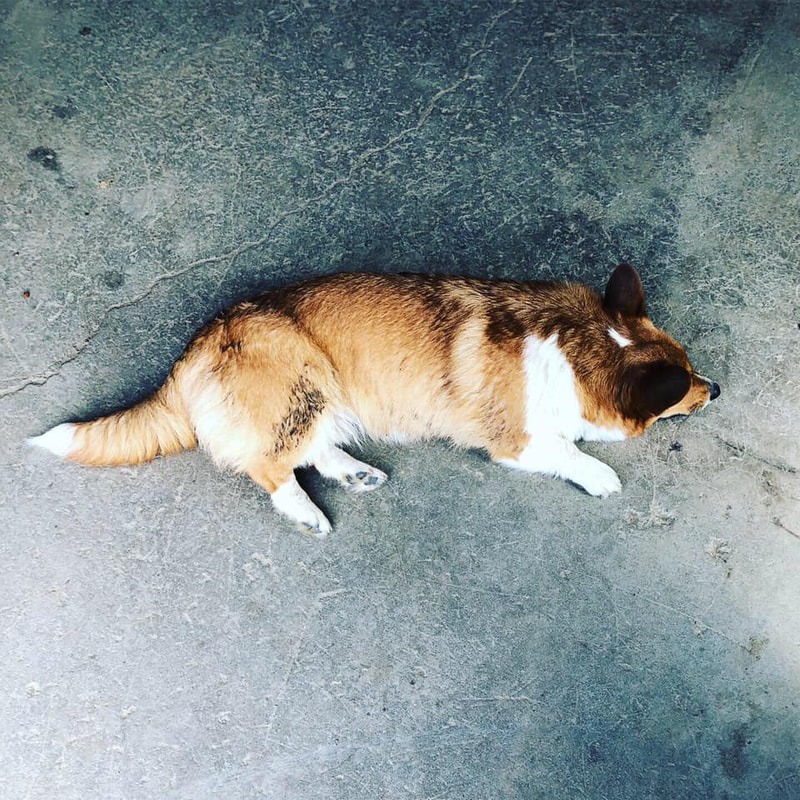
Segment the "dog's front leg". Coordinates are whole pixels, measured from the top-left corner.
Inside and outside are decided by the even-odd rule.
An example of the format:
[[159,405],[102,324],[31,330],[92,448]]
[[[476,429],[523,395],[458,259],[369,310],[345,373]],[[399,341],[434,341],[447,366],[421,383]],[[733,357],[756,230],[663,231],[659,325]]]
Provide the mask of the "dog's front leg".
[[601,461],[579,450],[573,442],[557,435],[547,434],[533,436],[516,458],[507,458],[499,459],[500,463],[513,468],[552,475],[576,483],[592,496],[606,497],[621,490],[621,482],[613,469]]

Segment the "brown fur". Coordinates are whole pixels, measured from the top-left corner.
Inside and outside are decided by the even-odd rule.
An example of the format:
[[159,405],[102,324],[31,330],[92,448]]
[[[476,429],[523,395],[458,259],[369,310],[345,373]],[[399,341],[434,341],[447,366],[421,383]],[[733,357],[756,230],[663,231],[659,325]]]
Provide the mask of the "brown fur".
[[[645,317],[644,295],[636,271],[623,265],[613,275],[603,297],[581,284],[530,283],[419,275],[340,274],[293,285],[237,305],[197,333],[161,390],[132,409],[77,426],[70,459],[93,465],[137,463],[201,443],[220,464],[245,472],[271,493],[291,479],[294,468],[310,460],[311,447],[320,435],[342,442],[339,428],[354,416],[370,437],[446,437],[463,446],[485,448],[494,459],[515,459],[528,443],[523,355],[527,335],[544,340],[556,333],[559,348],[573,370],[583,418],[594,425],[639,435],[659,417],[690,413],[709,401],[709,383],[694,375],[683,348]],[[607,334],[610,327],[633,343],[623,348]]]
[[171,376],[163,386],[143,402],[131,408],[76,427],[73,452],[70,458],[92,466],[117,466],[149,461],[160,455],[166,455],[194,448],[197,442],[173,376]]

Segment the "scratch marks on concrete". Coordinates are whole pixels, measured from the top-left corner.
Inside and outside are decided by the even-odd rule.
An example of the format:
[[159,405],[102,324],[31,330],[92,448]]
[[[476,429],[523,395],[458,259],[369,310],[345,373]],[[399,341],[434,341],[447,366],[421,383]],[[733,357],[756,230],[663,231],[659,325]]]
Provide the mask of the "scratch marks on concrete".
[[[146,299],[162,284],[181,277],[211,264],[226,262],[228,270],[241,255],[260,248],[269,242],[277,228],[288,219],[323,203],[337,190],[351,183],[376,156],[389,150],[419,133],[444,98],[456,92],[467,82],[480,80],[482,76],[471,73],[472,66],[478,57],[487,52],[489,38],[499,22],[517,8],[520,0],[515,0],[509,7],[495,15],[489,22],[483,34],[479,48],[470,54],[461,75],[457,80],[435,92],[419,114],[416,123],[391,136],[381,145],[368,148],[354,156],[347,171],[327,184],[320,192],[276,216],[270,224],[264,236],[252,241],[246,242],[223,253],[193,261],[180,268],[163,273],[152,279],[145,289],[131,298],[112,304],[102,311],[85,336],[73,343],[69,352],[46,368],[35,374],[0,389],[0,399],[16,394],[32,386],[41,386],[60,373],[63,368],[77,359],[89,346],[115,311],[134,306]],[[506,97],[515,91],[525,70],[530,63],[530,58]],[[142,156],[145,169],[149,173],[146,159]],[[108,84],[107,79],[101,75],[104,83]]]

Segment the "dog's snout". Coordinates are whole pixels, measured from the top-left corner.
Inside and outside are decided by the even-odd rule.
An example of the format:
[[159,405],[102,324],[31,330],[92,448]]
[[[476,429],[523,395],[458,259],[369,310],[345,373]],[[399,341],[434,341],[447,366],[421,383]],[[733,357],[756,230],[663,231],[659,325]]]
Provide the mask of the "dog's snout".
[[707,386],[709,390],[709,401],[715,400],[721,393],[721,389],[717,383],[709,378],[698,373],[694,373],[696,377],[703,381]]

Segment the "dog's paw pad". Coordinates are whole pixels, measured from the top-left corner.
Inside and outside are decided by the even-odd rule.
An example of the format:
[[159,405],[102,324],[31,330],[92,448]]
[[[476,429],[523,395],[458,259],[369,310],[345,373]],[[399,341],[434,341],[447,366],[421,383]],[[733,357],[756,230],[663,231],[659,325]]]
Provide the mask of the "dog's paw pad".
[[384,473],[376,468],[371,467],[364,470],[360,470],[353,474],[346,474],[345,481],[351,491],[358,493],[372,490],[379,487],[387,480],[388,476]]

